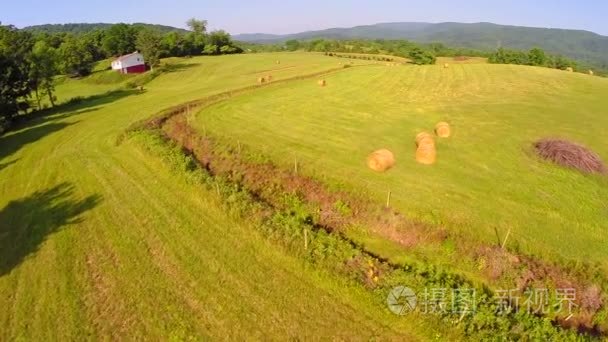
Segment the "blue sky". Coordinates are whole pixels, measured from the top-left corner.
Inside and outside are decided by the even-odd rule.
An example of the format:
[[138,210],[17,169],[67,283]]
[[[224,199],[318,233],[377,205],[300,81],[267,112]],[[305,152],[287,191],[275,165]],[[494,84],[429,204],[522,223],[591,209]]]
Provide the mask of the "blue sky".
[[373,1],[319,0],[294,1],[256,0],[199,1],[195,0],[148,0],[140,1],[118,0],[18,0],[14,1],[6,0],[0,6],[0,21],[4,24],[12,24],[18,27],[46,23],[89,22],[148,22],[183,27],[186,20],[192,16],[208,20],[211,28],[222,28],[232,33],[293,33],[308,30],[398,21],[441,22],[447,21],[466,22],[490,22],[505,24],[590,30],[608,36],[608,1],[600,0],[528,0],[497,1],[487,0],[474,0],[452,1],[443,0],[421,1],[377,0]]

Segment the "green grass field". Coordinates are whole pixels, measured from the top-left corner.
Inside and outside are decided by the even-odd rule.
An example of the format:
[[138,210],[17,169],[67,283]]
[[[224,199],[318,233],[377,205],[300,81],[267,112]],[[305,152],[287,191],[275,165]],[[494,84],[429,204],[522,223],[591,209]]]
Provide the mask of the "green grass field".
[[[606,223],[608,186],[606,179],[559,168],[537,160],[531,152],[531,142],[543,137],[565,137],[587,145],[608,161],[608,138],[603,132],[608,120],[604,114],[607,106],[608,79],[541,68],[482,64],[458,64],[446,69],[441,66],[414,66],[357,68],[327,77],[328,86],[324,88],[309,80],[267,88],[208,108],[196,115],[196,127],[214,133],[233,145],[238,141],[288,167],[297,159],[306,173],[353,190],[367,192],[380,203],[385,201],[387,190],[392,190],[392,205],[409,216],[467,234],[472,238],[491,243],[497,242],[495,227],[503,237],[511,229],[511,244],[518,244],[527,253],[606,263],[608,230]],[[435,166],[418,165],[414,158],[414,137],[420,131],[432,131],[438,121],[448,121],[453,127],[453,137],[438,141],[438,160]],[[378,148],[388,148],[396,154],[397,166],[385,174],[372,173],[365,165],[366,155]]]
[[[337,68],[340,60],[319,54],[279,53],[164,60],[175,66],[146,85],[144,93],[124,90],[60,108],[45,117],[35,118],[0,138],[0,340],[167,339],[319,339],[331,337],[345,340],[396,339],[404,340],[459,339],[458,333],[428,317],[392,315],[376,294],[285,253],[248,223],[225,212],[216,193],[188,182],[132,139],[117,146],[116,139],[133,123],[150,117],[161,109],[214,94],[255,84],[257,78],[271,74],[275,81]],[[606,182],[602,178],[585,176],[536,161],[527,151],[530,141],[542,135],[561,135],[583,142],[608,159],[607,139],[602,130],[608,84],[605,79],[536,68],[463,63],[449,68],[375,65],[345,69],[327,76],[328,86],[321,89],[313,79],[270,85],[199,112],[192,123],[233,144],[237,141],[287,167],[296,155],[304,172],[382,201],[388,189],[393,191],[393,205],[408,215],[491,241],[495,228],[513,228],[513,239],[528,249],[575,258],[603,261],[607,253],[605,217]],[[430,130],[439,119],[452,123],[455,136],[439,143],[439,162],[433,167],[418,166],[413,159],[413,136],[420,130]],[[59,102],[122,88],[126,80],[92,75],[88,79],[66,81],[58,85]],[[365,168],[366,154],[379,147],[391,148],[399,158],[396,168],[385,174],[375,174]],[[354,65],[370,64],[355,59]]]
[[[225,90],[255,84],[257,75],[271,73],[278,79],[334,68],[338,62],[325,56],[306,54],[261,54],[173,60],[179,67],[147,84],[145,93],[120,92],[60,109],[48,117],[36,119],[0,137],[0,322],[0,340],[163,339],[276,339],[299,338],[314,339],[329,335],[344,339],[368,339],[375,336],[421,338],[436,334],[436,330],[423,321],[417,322],[393,316],[371,293],[344,283],[340,278],[305,266],[302,261],[284,254],[246,223],[232,218],[223,211],[214,195],[184,181],[158,159],[144,152],[137,143],[129,141],[116,147],[116,137],[135,121],[149,117],[162,108]],[[60,101],[112,90],[91,83],[72,80],[58,86]]]

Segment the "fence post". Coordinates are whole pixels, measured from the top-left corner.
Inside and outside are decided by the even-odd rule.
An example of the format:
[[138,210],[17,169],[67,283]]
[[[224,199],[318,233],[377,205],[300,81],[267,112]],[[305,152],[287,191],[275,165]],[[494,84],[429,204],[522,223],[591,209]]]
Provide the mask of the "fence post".
[[298,162],[297,157],[294,157],[294,171],[297,176],[298,173]]

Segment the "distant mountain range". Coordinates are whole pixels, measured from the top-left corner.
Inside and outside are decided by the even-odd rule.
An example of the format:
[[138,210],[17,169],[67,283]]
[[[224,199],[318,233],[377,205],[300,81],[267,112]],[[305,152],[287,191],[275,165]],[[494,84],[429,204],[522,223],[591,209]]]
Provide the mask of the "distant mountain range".
[[405,39],[422,43],[439,42],[451,47],[459,47],[483,50],[493,50],[500,46],[515,49],[529,49],[535,47],[539,47],[551,53],[562,55],[589,63],[603,69],[608,68],[608,37],[588,31],[499,25],[490,23],[431,23],[400,22],[396,23],[385,23],[347,28],[336,28],[283,35],[261,34],[242,34],[234,36],[235,40],[248,42],[263,43],[279,43],[292,39],[306,40],[316,38],[343,39]]

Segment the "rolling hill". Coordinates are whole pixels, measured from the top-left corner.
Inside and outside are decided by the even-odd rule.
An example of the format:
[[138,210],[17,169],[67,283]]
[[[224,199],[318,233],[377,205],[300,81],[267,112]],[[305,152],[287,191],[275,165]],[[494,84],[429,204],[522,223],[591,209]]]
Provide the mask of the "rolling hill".
[[406,39],[422,43],[439,42],[455,47],[461,47],[484,50],[492,50],[499,46],[515,49],[529,49],[533,47],[540,47],[554,54],[559,54],[595,65],[603,69],[608,67],[608,37],[587,31],[546,28],[540,28],[500,25],[489,23],[423,23],[404,22],[400,23],[385,23],[347,28],[333,28],[317,31],[311,31],[285,35],[253,34],[235,35],[235,39],[241,41],[264,43],[277,43],[292,39],[299,39],[303,40],[317,38],[346,39],[360,38],[367,39]]
[[[24,27],[23,30],[34,32],[47,33],[51,34],[56,33],[63,33],[82,34],[101,29],[106,29],[115,24],[109,23],[68,23],[66,24],[47,24]],[[176,31],[179,32],[187,32],[186,30],[170,26],[153,24],[139,23],[133,23],[133,25],[155,29],[164,33]]]
[[[165,59],[166,71],[139,90],[125,88],[126,79],[93,75],[80,79],[66,79],[57,85],[58,107],[26,121],[0,138],[0,308],[0,340],[158,339],[183,340],[213,339],[472,340],[524,339],[565,340],[576,332],[559,330],[554,320],[527,315],[496,316],[490,289],[512,288],[522,274],[541,285],[556,278],[576,287],[593,272],[593,278],[579,287],[587,294],[577,303],[586,310],[573,318],[595,316],[605,331],[606,307],[590,306],[586,298],[606,300],[605,200],[608,188],[605,177],[587,176],[542,162],[525,152],[532,138],[555,134],[585,143],[606,159],[606,137],[602,132],[608,79],[536,67],[485,64],[482,59],[426,66],[358,60],[347,61],[318,53],[284,52]],[[423,301],[427,288],[479,289],[478,312],[455,312],[453,294],[451,316],[426,313]],[[415,164],[412,154],[413,136],[420,130],[430,130],[439,119],[451,122],[455,135],[438,143],[439,161],[432,167]],[[419,310],[396,316],[388,301],[397,285],[413,287],[421,296]],[[384,174],[373,173],[365,167],[365,154],[378,147],[391,148],[399,158],[395,168]],[[196,164],[170,134],[187,136],[187,142],[208,141],[197,153],[214,146],[218,154],[204,164]],[[296,191],[282,191],[282,175],[289,173],[292,185],[305,187],[327,204],[323,211]],[[373,225],[341,225],[334,233],[318,223],[321,219],[340,224],[364,213]],[[492,248],[494,233],[504,235],[508,228],[512,236],[504,248]],[[579,273],[561,273],[562,259],[571,263]],[[393,191],[391,210],[384,206],[387,188]],[[156,120],[159,113],[182,113],[166,120]],[[546,260],[558,263],[537,273]],[[265,175],[277,181],[262,187]],[[320,76],[328,82],[324,88],[317,85]],[[380,211],[365,204],[380,203]],[[263,76],[271,82],[256,83]]]

